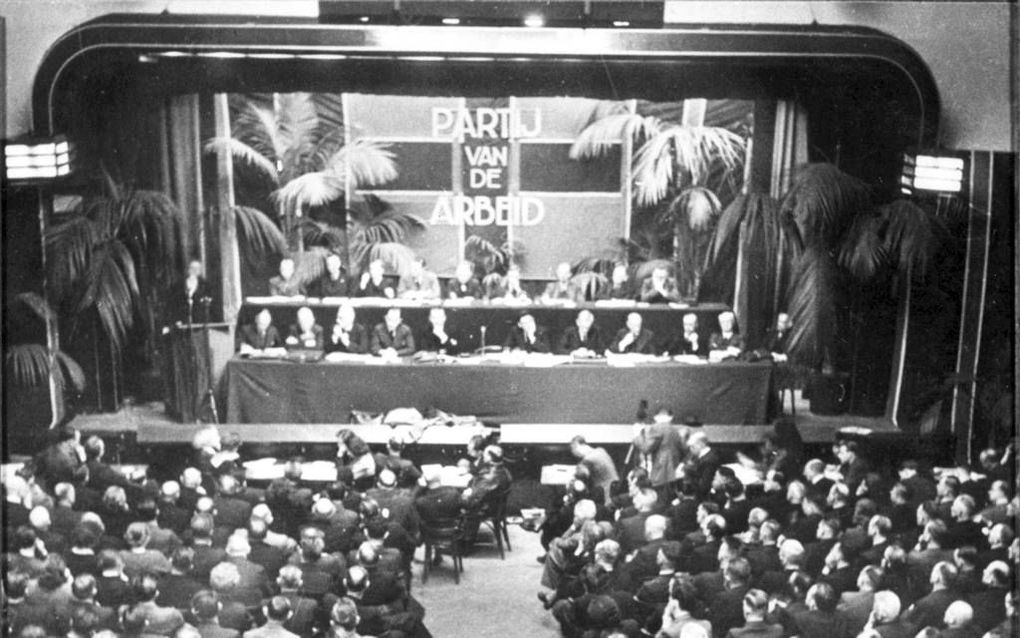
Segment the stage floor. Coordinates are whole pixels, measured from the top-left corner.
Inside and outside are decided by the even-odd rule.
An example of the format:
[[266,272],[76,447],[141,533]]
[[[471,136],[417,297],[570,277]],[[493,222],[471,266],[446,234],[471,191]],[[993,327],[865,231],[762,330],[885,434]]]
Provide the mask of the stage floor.
[[[127,406],[115,413],[78,415],[72,423],[83,432],[126,439],[131,438],[143,445],[175,444],[188,442],[196,426],[175,422],[168,417],[161,402]],[[795,395],[795,422],[805,442],[811,444],[822,444],[831,442],[839,430],[848,427],[862,428],[877,432],[897,432],[898,428],[887,419],[847,415],[830,416],[812,414],[809,409],[810,403],[797,391]],[[763,434],[772,430],[772,425],[723,425],[705,424],[703,429],[715,443],[722,445],[741,445],[759,442]],[[246,425],[244,429],[255,427],[275,430],[285,428],[293,432],[323,430],[323,434],[314,436],[315,442],[332,439],[339,426],[335,424],[301,424],[300,430],[295,430],[295,424],[272,424]],[[237,425],[226,424],[220,427],[226,431],[237,429]],[[789,400],[785,406],[789,416]]]

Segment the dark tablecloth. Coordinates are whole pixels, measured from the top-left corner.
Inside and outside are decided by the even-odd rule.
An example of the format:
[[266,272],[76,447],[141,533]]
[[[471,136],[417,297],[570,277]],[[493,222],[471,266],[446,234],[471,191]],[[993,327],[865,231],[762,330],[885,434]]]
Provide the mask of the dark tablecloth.
[[[446,306],[448,332],[467,348],[474,349],[481,345],[480,326],[486,326],[486,345],[502,346],[507,335],[521,313],[527,311],[534,315],[538,324],[548,329],[553,348],[566,328],[574,325],[577,313],[583,308],[591,310],[604,336],[609,340],[623,327],[628,313],[637,312],[643,316],[644,327],[655,333],[656,345],[664,349],[682,332],[682,316],[688,312],[698,315],[699,331],[707,343],[709,334],[719,330],[717,315],[729,308],[720,304],[704,304],[686,309],[671,308],[667,305],[652,305],[644,307],[599,307],[593,304],[585,304],[572,308],[536,305],[520,307],[476,303],[468,306]],[[244,304],[238,318],[238,325],[250,324],[260,309],[267,308],[273,317],[273,322],[284,334],[288,327],[296,322],[296,312],[304,302],[275,302],[271,304]],[[403,321],[413,329],[416,338],[428,329],[428,306],[402,308]],[[376,324],[382,322],[387,304],[381,299],[378,304],[356,307],[357,321],[370,330]],[[309,304],[319,324],[328,329],[335,323],[338,304]]]
[[689,417],[708,424],[766,424],[773,364],[728,362],[700,365],[673,363],[649,364],[626,368],[587,363],[541,368],[506,365],[407,364],[369,365],[358,363],[303,363],[274,360],[251,360],[236,358],[227,365],[228,423],[345,423],[352,409],[379,413],[396,407],[435,408],[456,414],[471,415],[502,423],[632,423],[639,399],[646,398],[652,406],[662,403],[671,407],[679,421]]

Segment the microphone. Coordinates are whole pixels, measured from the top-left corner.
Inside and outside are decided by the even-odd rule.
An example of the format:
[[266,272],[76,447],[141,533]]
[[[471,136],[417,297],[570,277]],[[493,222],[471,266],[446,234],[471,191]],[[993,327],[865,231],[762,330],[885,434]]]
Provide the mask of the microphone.
[[484,354],[486,344],[486,335],[487,327],[483,325],[480,327],[481,343],[481,347]]

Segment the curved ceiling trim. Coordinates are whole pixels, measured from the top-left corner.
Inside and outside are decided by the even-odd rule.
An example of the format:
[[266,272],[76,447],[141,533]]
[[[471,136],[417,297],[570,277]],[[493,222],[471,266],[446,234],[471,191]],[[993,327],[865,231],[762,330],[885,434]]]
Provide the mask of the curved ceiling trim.
[[285,20],[267,22],[220,16],[113,15],[79,25],[54,42],[40,64],[33,89],[33,116],[36,133],[46,134],[53,130],[56,88],[77,63],[93,53],[120,50],[137,54],[162,51],[193,53],[216,51],[262,54],[355,54],[376,57],[412,56],[537,58],[682,60],[686,59],[767,58],[778,60],[876,60],[895,68],[909,83],[920,110],[918,146],[934,142],[940,101],[934,79],[923,59],[902,41],[872,29],[849,27],[749,25],[688,26],[650,30],[576,29],[532,29],[488,27],[433,27],[334,25]]

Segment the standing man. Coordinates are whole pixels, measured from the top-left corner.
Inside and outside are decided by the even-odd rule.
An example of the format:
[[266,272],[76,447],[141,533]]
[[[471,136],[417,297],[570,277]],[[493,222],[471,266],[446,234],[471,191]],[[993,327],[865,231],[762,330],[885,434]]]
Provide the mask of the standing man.
[[371,346],[371,353],[377,356],[385,356],[398,357],[409,356],[415,352],[415,345],[414,338],[410,328],[402,322],[402,314],[400,308],[389,308],[384,317],[384,322],[376,325],[373,331]]
[[614,463],[608,452],[604,448],[591,446],[583,436],[579,435],[572,438],[570,442],[570,450],[573,456],[578,459],[578,465],[586,467],[590,474],[592,484],[602,488],[606,505],[610,502],[612,483],[620,479]]
[[187,265],[184,277],[173,285],[168,294],[167,312],[168,310],[167,324],[187,325],[193,323],[206,322],[210,320],[203,305],[202,300],[206,298],[211,298],[211,291],[208,283],[202,275],[203,265],[199,259],[191,259]]
[[654,333],[649,330],[643,328],[643,321],[641,315],[635,312],[627,315],[625,328],[619,330],[610,347],[610,351],[618,354],[631,353],[655,355]]
[[673,425],[673,415],[667,408],[660,408],[650,424],[635,424],[636,434],[632,442],[634,449],[640,453],[642,461],[641,465],[647,468],[652,486],[664,496],[675,476],[679,464],[685,453],[685,445],[684,440],[686,432],[682,433],[680,428]]

